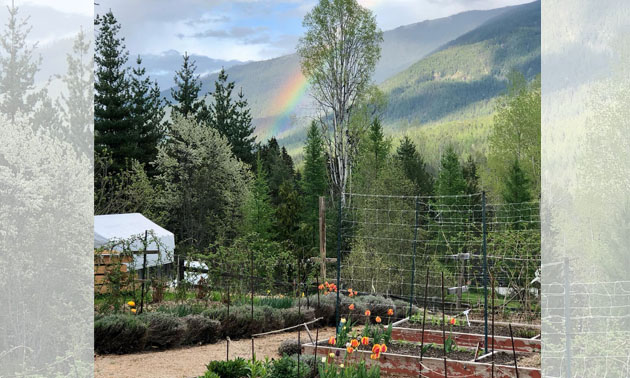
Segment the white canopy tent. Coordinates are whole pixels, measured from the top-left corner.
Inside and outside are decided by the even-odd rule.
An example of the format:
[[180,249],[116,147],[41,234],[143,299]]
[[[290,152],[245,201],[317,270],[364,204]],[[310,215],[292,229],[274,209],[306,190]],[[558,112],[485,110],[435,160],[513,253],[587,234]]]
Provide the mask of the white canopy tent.
[[[148,251],[159,251],[159,254],[147,254],[147,267],[172,263],[175,244],[173,233],[161,227],[139,213],[130,213],[126,214],[97,215],[94,219],[94,247],[95,249],[112,244],[122,240],[128,240],[135,236],[139,239],[131,244],[131,249],[135,251],[142,251],[143,247],[142,240],[146,232],[152,232],[158,242],[152,241],[147,248]],[[142,269],[143,259],[142,255],[135,255],[135,269]],[[114,246],[113,250],[121,250],[121,246]]]

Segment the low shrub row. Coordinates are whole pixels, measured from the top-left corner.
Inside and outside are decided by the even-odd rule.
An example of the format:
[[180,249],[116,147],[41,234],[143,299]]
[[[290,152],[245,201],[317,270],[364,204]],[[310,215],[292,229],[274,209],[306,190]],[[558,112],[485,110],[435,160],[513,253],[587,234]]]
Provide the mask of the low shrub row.
[[311,378],[315,376],[314,362],[312,358],[303,358],[299,361],[299,370],[296,356],[292,356],[284,355],[281,359],[247,360],[240,358],[227,361],[213,361],[208,364],[206,374],[198,378],[240,378],[247,377],[270,378]]
[[[359,324],[364,324],[368,321],[365,315],[365,310],[370,310],[372,320],[378,316],[384,319],[398,320],[406,317],[409,310],[409,303],[405,301],[377,296],[367,295],[363,296],[349,297],[343,294],[340,298],[340,317],[351,318]],[[310,302],[315,308],[315,317],[322,317],[326,325],[335,326],[335,313],[336,295],[332,292],[330,295],[319,295],[319,306],[317,305],[318,300],[316,295],[309,298]],[[391,317],[387,314],[389,309],[393,309],[394,313]],[[413,312],[419,312],[418,308],[414,305]],[[350,304],[354,304],[354,310],[349,309]]]

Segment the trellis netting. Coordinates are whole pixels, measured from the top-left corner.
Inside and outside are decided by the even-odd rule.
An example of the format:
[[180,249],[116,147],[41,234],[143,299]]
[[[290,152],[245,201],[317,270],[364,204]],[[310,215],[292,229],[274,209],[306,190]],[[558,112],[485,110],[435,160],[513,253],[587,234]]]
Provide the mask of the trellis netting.
[[441,275],[443,271],[448,311],[480,310],[484,308],[486,289],[489,296],[492,277],[499,299],[496,303],[496,311],[529,318],[539,317],[539,305],[540,233],[539,202],[515,203],[487,203],[484,193],[468,195],[446,196],[398,196],[345,193],[338,230],[341,235],[339,247],[341,284],[343,288],[401,298],[422,305],[428,277],[428,304],[436,308],[440,300]]

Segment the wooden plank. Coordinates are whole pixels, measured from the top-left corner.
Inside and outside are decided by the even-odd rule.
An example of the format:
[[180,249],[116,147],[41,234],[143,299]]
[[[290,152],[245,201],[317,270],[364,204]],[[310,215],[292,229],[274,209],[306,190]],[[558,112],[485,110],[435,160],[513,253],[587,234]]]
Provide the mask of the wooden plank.
[[[116,269],[118,269],[118,265],[95,265],[94,270],[94,274],[97,275],[104,275],[115,270]],[[120,271],[124,273],[128,272],[128,266],[123,264],[119,267]]]
[[120,262],[121,264],[134,262],[133,261],[133,257],[131,256],[122,256],[113,255],[115,256],[107,255],[101,255],[99,256],[95,255],[94,261],[95,265],[107,265],[116,264]]

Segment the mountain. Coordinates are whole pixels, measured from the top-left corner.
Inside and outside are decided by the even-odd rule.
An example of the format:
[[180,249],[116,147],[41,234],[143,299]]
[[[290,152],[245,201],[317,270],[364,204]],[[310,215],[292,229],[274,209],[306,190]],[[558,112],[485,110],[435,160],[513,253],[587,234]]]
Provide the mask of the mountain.
[[489,114],[493,111],[493,100],[506,91],[506,77],[510,70],[516,69],[530,79],[540,73],[540,69],[541,3],[539,1],[514,7],[492,18],[473,30],[445,44],[432,53],[385,81],[380,87],[388,96],[389,103],[385,116],[385,123],[397,128],[409,124],[417,124],[442,120],[450,120],[481,116]]
[[[180,69],[183,60],[182,55],[184,54],[174,50],[168,50],[158,54],[147,54],[141,55],[143,65],[146,69],[147,74],[150,75],[152,79],[157,81],[161,89],[172,87],[175,72]],[[223,67],[227,68],[246,63],[238,60],[226,60],[214,59],[201,55],[191,54],[191,59],[195,60],[197,67],[197,73],[202,76],[206,76],[219,70]],[[136,63],[137,55],[130,54],[128,64],[133,67]]]
[[[259,139],[263,140],[273,135],[282,138],[303,139],[303,126],[307,125],[314,112],[314,105],[308,95],[298,96],[304,92],[300,85],[301,72],[297,53],[272,59],[236,65],[226,69],[230,80],[235,81],[237,89],[242,88],[251,108]],[[374,74],[374,82],[379,83],[405,69],[446,43],[476,28],[491,19],[513,8],[506,7],[497,9],[480,11],[470,11],[443,18],[415,23],[384,32],[381,57]],[[218,75],[212,74],[202,77],[203,91],[213,91],[213,84]],[[163,92],[166,98],[170,99],[170,89]],[[300,136],[294,136],[297,131]]]

